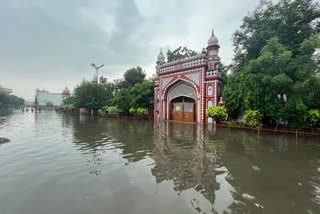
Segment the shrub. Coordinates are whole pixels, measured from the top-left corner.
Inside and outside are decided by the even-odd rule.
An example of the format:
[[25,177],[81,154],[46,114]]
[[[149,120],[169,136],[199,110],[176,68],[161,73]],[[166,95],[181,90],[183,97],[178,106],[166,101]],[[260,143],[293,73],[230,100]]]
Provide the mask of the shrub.
[[53,103],[49,101],[49,102],[46,103],[46,107],[53,107],[55,105]]
[[113,115],[117,115],[121,112],[120,111],[116,106],[110,106],[110,108],[109,106],[107,110],[108,114]]
[[206,109],[206,115],[210,117],[214,118],[214,119],[217,123],[219,122],[221,117],[228,117],[227,111],[225,107],[217,106],[213,106]]
[[311,126],[315,126],[320,125],[320,111],[317,109],[312,109],[308,111],[307,120],[306,118],[307,122],[309,122]]
[[135,115],[137,111],[138,110],[132,107],[129,109],[130,114]]
[[148,114],[148,109],[147,108],[143,108],[139,107],[136,112],[138,112],[136,113],[140,116],[147,116]]
[[108,113],[108,109],[109,107],[110,106],[106,105],[102,107],[102,110],[106,113]]
[[61,105],[61,108],[70,109],[74,109],[74,104],[65,104]]
[[104,110],[100,109],[99,108],[98,113],[103,116],[107,114],[106,113]]
[[257,110],[250,110],[246,111],[246,112],[244,116],[244,123],[248,125],[249,126],[254,127],[258,127],[262,126],[262,121],[263,115]]
[[242,121],[238,120],[230,120],[232,121],[228,121],[229,126],[234,127],[243,126],[244,124]]

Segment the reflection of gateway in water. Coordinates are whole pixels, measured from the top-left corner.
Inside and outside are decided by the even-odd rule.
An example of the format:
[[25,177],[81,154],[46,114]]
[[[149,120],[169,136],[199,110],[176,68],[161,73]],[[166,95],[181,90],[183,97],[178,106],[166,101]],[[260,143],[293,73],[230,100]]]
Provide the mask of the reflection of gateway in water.
[[156,178],[156,182],[160,183],[166,180],[172,180],[174,184],[174,190],[180,192],[192,188],[200,193],[212,203],[215,201],[215,195],[214,193],[217,188],[215,180],[215,176],[214,168],[216,160],[216,152],[211,148],[205,146],[203,129],[200,125],[194,124],[175,123],[165,122],[155,122],[154,133],[154,142],[155,146],[152,157],[155,159],[155,166],[151,169],[152,173]]

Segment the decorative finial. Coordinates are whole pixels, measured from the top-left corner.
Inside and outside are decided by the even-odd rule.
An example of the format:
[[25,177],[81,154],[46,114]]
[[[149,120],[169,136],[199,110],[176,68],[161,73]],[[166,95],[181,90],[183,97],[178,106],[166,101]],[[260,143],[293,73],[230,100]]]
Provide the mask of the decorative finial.
[[159,60],[157,61],[165,61],[165,57],[162,51],[162,47],[160,50],[160,52],[157,59]]
[[210,36],[214,36],[214,29],[212,27],[212,35]]

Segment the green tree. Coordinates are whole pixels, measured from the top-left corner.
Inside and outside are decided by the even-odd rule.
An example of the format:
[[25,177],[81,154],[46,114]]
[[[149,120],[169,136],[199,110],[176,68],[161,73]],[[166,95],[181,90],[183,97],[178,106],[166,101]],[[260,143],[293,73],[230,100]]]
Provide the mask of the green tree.
[[66,98],[63,103],[66,105],[74,104],[75,102],[75,97],[74,96],[70,96]]
[[172,51],[170,50],[167,51],[167,62],[172,62],[178,60],[184,59],[190,57],[198,55],[199,54],[195,51],[189,49],[185,46],[186,47],[181,47],[181,46],[176,49]]
[[153,83],[149,81],[144,81],[144,82],[136,84],[132,87],[130,91],[131,93],[131,98],[130,107],[138,108],[140,107],[144,108],[148,108],[152,105],[154,98],[154,92]]
[[272,37],[278,37],[280,42],[290,50],[294,56],[299,53],[300,44],[306,39],[310,37],[312,33],[320,31],[320,9],[319,4],[310,0],[280,0],[276,2],[269,0],[261,0],[259,6],[251,13],[244,18],[239,30],[236,31],[233,35],[233,41],[235,48],[234,67],[233,65],[234,71],[243,71],[245,65],[247,65],[251,59],[256,59],[259,55],[261,50]]
[[122,88],[114,97],[112,100],[113,105],[114,105],[122,112],[126,114],[129,113],[130,105],[130,103],[132,99],[131,95],[130,90],[126,88]]
[[152,105],[154,92],[153,91],[153,83],[150,81],[145,80],[141,83],[136,83],[133,87],[127,88],[122,88],[119,92],[119,93],[115,95],[112,101],[114,105],[118,107],[122,112],[126,114],[131,113],[130,108],[134,109],[143,108],[148,108]]
[[4,109],[10,107],[10,102],[9,95],[5,94],[7,93],[0,92],[0,109]]
[[123,86],[127,88],[128,88],[135,85],[137,83],[142,83],[145,79],[146,75],[142,68],[138,66],[139,67],[133,68],[132,68],[128,70],[124,73],[124,81]]
[[6,93],[2,92],[0,92],[0,109],[15,108],[16,108],[20,107],[24,105],[24,99],[21,98],[14,95],[10,95]]
[[221,77],[222,89],[223,91],[223,87],[227,84],[228,80],[228,72],[231,68],[231,65],[229,65],[227,66],[221,63],[219,67],[219,71],[221,72]]
[[255,109],[263,114],[265,121],[268,119],[277,123],[286,121],[296,126],[301,127],[304,122],[304,118],[309,108],[316,108],[319,104],[320,83],[319,78],[316,74],[317,68],[317,61],[313,58],[316,48],[320,47],[320,38],[319,34],[315,34],[304,40],[300,46],[299,51],[294,58],[292,53],[288,48],[281,44],[277,38],[271,38],[262,49],[258,58],[250,60],[247,66],[243,67],[243,72],[232,74],[229,78],[228,83],[224,89],[223,95],[223,99],[233,118],[240,112],[251,109]]
[[103,84],[98,84],[95,82],[88,81],[84,81],[79,85],[77,86],[74,92],[74,103],[76,108],[86,108],[92,110],[96,110],[100,109],[104,106],[109,104],[112,97],[112,91],[107,89]]

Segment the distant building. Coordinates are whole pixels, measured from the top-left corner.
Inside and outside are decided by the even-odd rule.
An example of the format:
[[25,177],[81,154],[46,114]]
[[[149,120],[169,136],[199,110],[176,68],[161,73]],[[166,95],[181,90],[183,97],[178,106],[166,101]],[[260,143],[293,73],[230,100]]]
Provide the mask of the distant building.
[[34,102],[32,101],[25,101],[25,105],[28,106],[33,106],[34,104]]
[[36,89],[35,105],[42,106],[47,106],[49,105],[58,106],[62,104],[64,100],[65,99],[70,96],[70,92],[68,88],[66,87],[63,91],[62,93],[53,93],[43,90]]
[[70,96],[70,91],[67,87],[63,90],[62,95],[62,100],[64,103],[64,100]]
[[12,89],[7,88],[3,87],[0,85],[0,92],[6,93],[7,94],[11,94],[12,93]]

